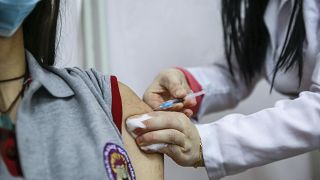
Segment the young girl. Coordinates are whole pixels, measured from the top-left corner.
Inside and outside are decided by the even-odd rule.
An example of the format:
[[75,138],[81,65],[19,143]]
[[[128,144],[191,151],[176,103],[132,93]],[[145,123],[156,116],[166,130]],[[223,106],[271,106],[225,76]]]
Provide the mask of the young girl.
[[56,0],[0,0],[0,153],[0,179],[132,179],[157,179],[163,179],[163,164],[161,155],[148,155],[141,153],[121,123],[130,116],[151,111],[129,88],[117,81],[116,77],[103,75],[95,70],[86,71],[76,68],[58,69],[54,67],[55,58],[57,23],[60,1]]

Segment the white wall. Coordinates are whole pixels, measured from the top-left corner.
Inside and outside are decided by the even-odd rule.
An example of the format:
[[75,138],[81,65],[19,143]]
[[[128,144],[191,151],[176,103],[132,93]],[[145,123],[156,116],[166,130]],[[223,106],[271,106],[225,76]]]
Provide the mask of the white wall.
[[59,44],[57,50],[56,59],[57,57],[57,66],[61,67],[70,66],[74,66],[83,67],[83,59],[82,24],[81,16],[82,4],[82,0],[62,0],[61,3],[60,16],[58,24],[58,27],[61,32],[58,36],[58,40]]
[[141,95],[147,84],[151,82],[160,69],[177,65],[194,65],[211,61],[213,57],[219,55],[221,51],[220,37],[216,35],[220,33],[215,10],[215,1],[201,0],[141,0],[137,1],[123,0],[109,0],[108,7],[108,12],[110,47],[110,70],[119,76],[121,80],[127,83]]
[[[221,57],[223,51],[222,46],[222,37],[219,12],[217,5],[218,0],[118,0],[108,0],[108,11],[110,58],[110,69],[112,73],[117,75],[121,81],[127,84],[136,91],[138,95],[142,95],[147,86],[161,69],[174,66],[190,66],[204,64],[211,62],[215,59]],[[312,156],[307,154],[248,171],[239,175],[225,178],[227,180],[305,180],[319,179],[319,176],[312,176],[318,171],[312,171]],[[266,107],[271,107],[276,100],[283,97],[278,94],[274,93],[270,96],[268,93],[269,87],[265,82],[261,82],[257,88],[252,97],[247,100],[234,110],[216,114],[207,117],[204,121],[215,120],[229,112],[251,113]],[[177,166],[170,160],[166,160],[165,173],[166,180],[181,179],[195,179],[202,180],[207,179],[204,169],[182,168]]]

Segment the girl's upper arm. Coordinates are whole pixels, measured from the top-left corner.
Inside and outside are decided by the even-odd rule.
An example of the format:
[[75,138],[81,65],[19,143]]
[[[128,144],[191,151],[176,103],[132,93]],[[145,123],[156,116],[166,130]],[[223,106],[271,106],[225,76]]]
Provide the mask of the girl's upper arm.
[[146,113],[153,110],[141,100],[130,88],[123,84],[119,82],[119,87],[122,103],[122,128],[121,126],[122,132],[122,136],[125,147],[128,153],[131,160],[138,180],[151,179],[158,180],[163,179],[163,155],[159,154],[147,154],[141,151],[134,140],[127,131],[125,126],[125,122],[130,116]]

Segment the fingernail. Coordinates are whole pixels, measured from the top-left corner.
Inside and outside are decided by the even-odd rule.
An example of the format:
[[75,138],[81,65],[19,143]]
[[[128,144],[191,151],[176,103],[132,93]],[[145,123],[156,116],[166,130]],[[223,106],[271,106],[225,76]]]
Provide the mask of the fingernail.
[[142,128],[136,128],[136,129],[132,131],[135,135],[139,135],[142,134],[143,130]]
[[139,146],[142,145],[143,142],[141,141],[143,141],[141,137],[137,137],[139,138],[136,138],[136,141]]

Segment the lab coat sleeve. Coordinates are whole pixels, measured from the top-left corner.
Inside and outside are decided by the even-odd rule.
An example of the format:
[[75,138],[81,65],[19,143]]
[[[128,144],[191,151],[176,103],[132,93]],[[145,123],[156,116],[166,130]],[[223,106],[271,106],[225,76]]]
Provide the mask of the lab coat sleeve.
[[200,103],[200,107],[197,114],[197,119],[199,119],[204,115],[211,113],[235,107],[239,102],[247,97],[252,91],[257,81],[260,79],[261,75],[259,74],[256,75],[250,85],[247,86],[241,74],[235,61],[232,64],[234,76],[231,75],[226,59],[222,57],[218,59],[213,63],[209,65],[200,67],[184,68],[192,74],[192,75],[206,92]]
[[313,83],[309,91],[306,91],[299,94],[299,97],[293,100],[282,100],[277,102],[273,108],[263,110],[259,112],[250,115],[232,114],[225,117],[215,122],[209,124],[197,125],[198,130],[203,144],[203,156],[205,161],[205,165],[210,179],[218,179],[224,176],[234,174],[248,169],[254,167],[262,165],[317,149],[320,147],[320,88],[319,57],[318,64],[312,78]]

